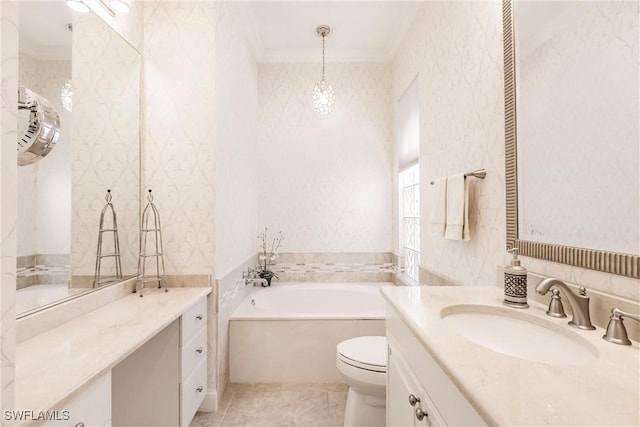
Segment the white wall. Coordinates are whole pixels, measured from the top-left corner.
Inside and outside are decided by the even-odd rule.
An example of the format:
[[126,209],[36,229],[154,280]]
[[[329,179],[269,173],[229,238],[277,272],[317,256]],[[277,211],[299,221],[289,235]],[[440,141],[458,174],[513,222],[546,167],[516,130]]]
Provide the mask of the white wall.
[[315,63],[264,63],[258,67],[258,226],[270,228],[272,234],[281,230],[285,237],[282,252],[390,252],[392,244],[391,221],[392,174],[391,157],[391,76],[389,64],[381,63],[327,63],[326,77],[336,90],[336,102],[333,112],[326,116],[319,115],[313,108],[311,95],[313,86],[320,76],[322,65]]
[[249,19],[246,5],[239,3],[221,2],[216,5],[217,20],[216,35],[216,128],[215,169],[216,203],[215,207],[216,237],[215,267],[219,306],[216,341],[217,355],[216,359],[217,367],[216,388],[219,398],[223,392],[229,377],[228,366],[228,330],[229,318],[239,303],[250,289],[243,284],[240,271],[249,266],[254,267],[253,260],[257,251],[257,135],[257,66],[249,39]]
[[246,5],[222,2],[217,4],[218,15],[216,45],[216,123],[215,175],[216,195],[216,246],[220,249],[215,253],[217,277],[223,277],[239,265],[257,252],[257,155],[257,66],[247,32]]

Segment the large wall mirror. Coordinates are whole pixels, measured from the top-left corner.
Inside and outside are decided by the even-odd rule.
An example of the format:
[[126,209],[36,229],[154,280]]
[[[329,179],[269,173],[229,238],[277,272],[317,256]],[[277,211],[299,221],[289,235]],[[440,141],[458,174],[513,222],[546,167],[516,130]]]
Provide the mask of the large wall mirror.
[[503,0],[505,71],[505,112],[507,211],[507,247],[518,247],[523,255],[640,279],[640,135],[638,119],[640,115],[639,84],[639,7],[636,1],[575,2]]
[[[63,1],[19,2],[19,84],[48,102],[58,112],[60,133],[55,145],[47,155],[30,164],[18,166],[17,285],[16,312],[19,318],[33,311],[136,274],[138,253],[140,158],[140,88],[141,60],[139,53],[93,12],[83,13],[72,12]],[[105,206],[108,190],[117,219],[114,225],[110,208],[105,211],[102,234],[100,230],[101,214]],[[102,240],[99,281],[95,276],[100,235]]]

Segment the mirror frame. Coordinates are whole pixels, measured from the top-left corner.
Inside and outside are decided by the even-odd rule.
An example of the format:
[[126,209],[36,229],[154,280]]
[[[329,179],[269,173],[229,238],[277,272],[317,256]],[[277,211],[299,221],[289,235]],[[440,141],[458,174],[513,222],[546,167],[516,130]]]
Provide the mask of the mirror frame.
[[504,94],[505,116],[505,176],[506,198],[506,242],[507,250],[517,246],[521,255],[535,258],[604,272],[639,279],[640,275],[640,255],[635,255],[555,244],[520,240],[518,232],[518,203],[517,158],[516,69],[514,18],[514,0],[503,0],[503,41],[504,63]]

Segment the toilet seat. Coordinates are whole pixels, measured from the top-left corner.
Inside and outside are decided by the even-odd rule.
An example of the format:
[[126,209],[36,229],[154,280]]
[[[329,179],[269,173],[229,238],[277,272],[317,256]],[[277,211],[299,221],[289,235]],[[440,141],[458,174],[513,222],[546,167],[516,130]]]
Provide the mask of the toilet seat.
[[382,336],[364,336],[347,340],[342,342],[337,345],[337,358],[342,362],[356,368],[379,373],[386,373],[387,369],[387,346],[386,337]]

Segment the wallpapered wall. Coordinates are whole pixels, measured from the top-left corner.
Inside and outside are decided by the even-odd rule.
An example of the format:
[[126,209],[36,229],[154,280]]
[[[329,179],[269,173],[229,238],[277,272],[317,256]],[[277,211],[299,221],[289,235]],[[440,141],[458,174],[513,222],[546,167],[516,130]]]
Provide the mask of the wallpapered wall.
[[467,285],[495,285],[495,267],[504,260],[505,221],[504,198],[504,146],[501,2],[461,2],[451,3],[427,2],[421,6],[393,62],[393,98],[396,105],[401,95],[417,74],[419,89],[420,132],[421,229],[425,230],[430,211],[427,206],[431,195],[430,181],[445,176],[483,168],[487,170],[486,180],[469,179],[471,187],[470,206],[471,240],[466,242],[434,238],[421,233],[421,267],[457,283]]
[[336,91],[336,102],[333,113],[323,117],[313,109],[311,95],[314,83],[320,78],[321,68],[320,63],[265,63],[258,66],[258,226],[268,226],[272,233],[281,230],[285,237],[282,252],[390,252],[392,243],[390,202],[392,195],[391,134],[391,74],[389,65],[384,63],[328,63],[325,75]]
[[55,147],[44,159],[33,164],[18,168],[18,182],[22,185],[18,195],[18,242],[17,255],[42,254],[69,254],[70,249],[71,187],[71,124],[72,114],[62,107],[60,92],[66,81],[71,78],[71,60],[40,60],[20,51],[19,60],[19,83],[47,99],[60,115],[61,132]]
[[[421,200],[429,201],[431,187],[426,183],[441,176],[483,168],[487,170],[486,180],[471,179],[471,201],[470,218],[472,237],[470,242],[459,242],[430,237],[423,233],[421,240],[421,267],[462,285],[494,285],[497,279],[496,266],[508,263],[509,258],[505,252],[504,117],[503,84],[502,21],[500,2],[466,2],[452,3],[426,2],[420,8],[393,62],[393,98],[395,103],[415,76],[419,75],[420,113]],[[525,257],[522,264],[534,272],[581,284],[589,288],[640,301],[640,291],[637,280]],[[421,207],[423,230],[430,211],[424,202]]]
[[148,189],[152,189],[162,222],[165,266],[167,274],[212,274],[215,254],[215,179],[214,158],[215,154],[216,72],[214,55],[216,19],[215,4],[206,2],[144,2],[144,55],[143,174],[143,199]]

